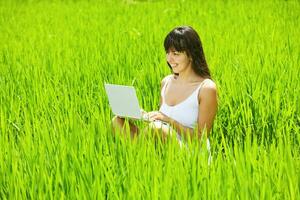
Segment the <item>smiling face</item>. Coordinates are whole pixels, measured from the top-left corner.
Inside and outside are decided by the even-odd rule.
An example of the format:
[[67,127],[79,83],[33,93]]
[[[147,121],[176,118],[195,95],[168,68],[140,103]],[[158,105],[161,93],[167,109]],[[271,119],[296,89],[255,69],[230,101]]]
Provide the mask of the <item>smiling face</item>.
[[173,48],[171,48],[168,52],[167,50],[166,57],[167,61],[171,67],[173,71],[173,73],[178,74],[179,74],[184,71],[190,68],[191,68],[192,62],[191,63],[191,58],[187,55],[185,51],[177,51]]
[[[167,53],[167,60],[168,64],[175,74],[182,73],[185,68],[189,69],[189,62],[192,70],[198,75],[206,78],[210,78],[210,72],[207,65],[202,46],[199,35],[192,27],[188,26],[180,26],[175,28],[170,32],[166,35],[164,42],[164,48]],[[188,72],[189,70],[185,71]]]

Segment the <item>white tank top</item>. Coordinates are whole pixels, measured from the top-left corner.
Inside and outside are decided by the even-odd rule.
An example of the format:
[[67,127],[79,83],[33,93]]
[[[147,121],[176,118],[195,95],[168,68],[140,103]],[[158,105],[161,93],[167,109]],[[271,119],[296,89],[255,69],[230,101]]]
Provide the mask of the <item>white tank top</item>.
[[159,111],[183,125],[190,128],[194,128],[196,125],[198,120],[198,116],[199,104],[198,97],[199,91],[204,83],[207,79],[203,80],[197,88],[197,89],[193,91],[193,93],[184,100],[178,104],[173,106],[170,106],[166,104],[165,99],[165,93],[166,87],[171,79],[171,77],[166,80],[166,82],[161,91],[162,103],[160,108]]

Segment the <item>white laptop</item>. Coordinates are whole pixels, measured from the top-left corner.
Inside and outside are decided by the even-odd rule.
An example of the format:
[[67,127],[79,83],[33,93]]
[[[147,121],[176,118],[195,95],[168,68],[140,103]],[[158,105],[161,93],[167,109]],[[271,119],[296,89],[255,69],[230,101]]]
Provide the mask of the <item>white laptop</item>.
[[133,86],[118,85],[105,83],[104,85],[112,111],[115,115],[122,117],[126,117],[135,119],[139,119],[149,121],[147,114],[143,114],[140,108],[135,89]]

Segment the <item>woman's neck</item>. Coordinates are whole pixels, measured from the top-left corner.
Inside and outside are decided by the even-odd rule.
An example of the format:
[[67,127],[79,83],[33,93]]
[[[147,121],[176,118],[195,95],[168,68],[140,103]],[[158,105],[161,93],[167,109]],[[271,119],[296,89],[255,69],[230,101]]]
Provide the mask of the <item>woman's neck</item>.
[[191,69],[191,70],[186,71],[182,72],[176,76],[176,78],[177,82],[184,83],[191,83],[198,82],[203,80],[203,78],[198,75]]

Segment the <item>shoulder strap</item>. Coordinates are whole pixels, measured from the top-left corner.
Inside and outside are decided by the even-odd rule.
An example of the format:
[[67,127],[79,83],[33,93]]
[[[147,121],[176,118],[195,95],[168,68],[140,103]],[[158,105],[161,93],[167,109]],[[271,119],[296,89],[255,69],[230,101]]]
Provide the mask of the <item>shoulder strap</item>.
[[208,79],[204,79],[200,84],[197,89],[196,91],[198,92],[196,92],[197,96],[197,100],[201,89],[204,84]]
[[201,89],[204,84],[208,79],[204,79],[199,85],[198,90]]
[[162,87],[161,94],[162,98],[162,102],[164,102],[165,96],[165,91],[168,84],[172,77],[171,75],[170,77],[166,78],[166,80],[164,86]]

